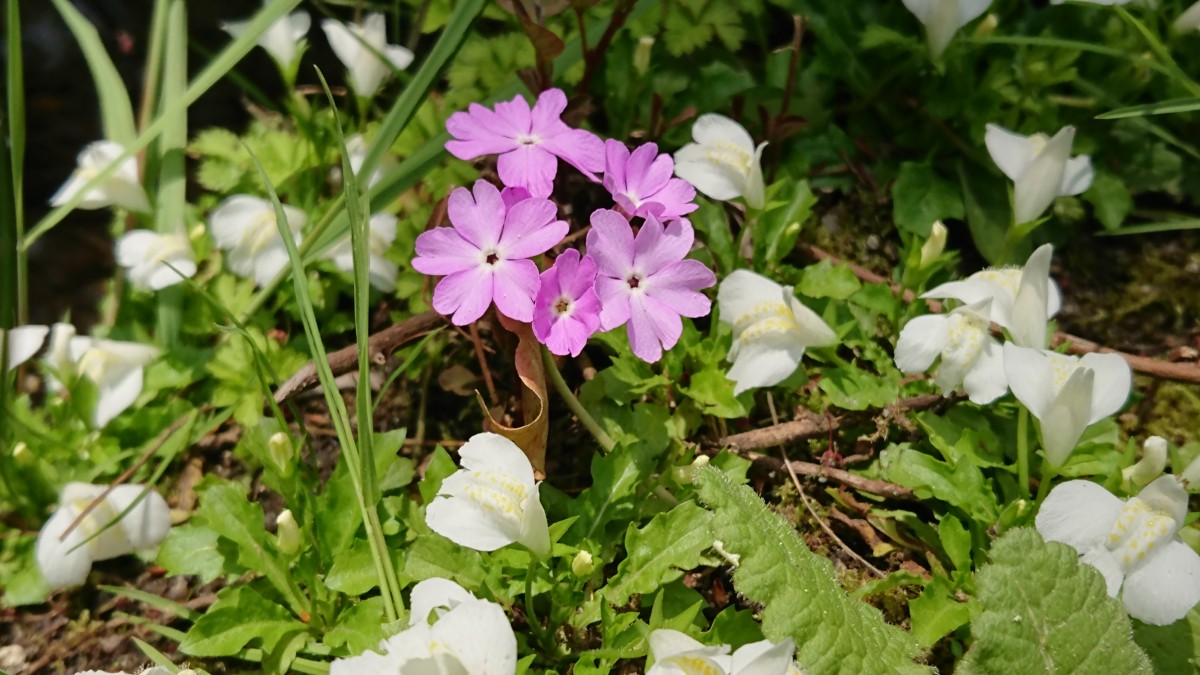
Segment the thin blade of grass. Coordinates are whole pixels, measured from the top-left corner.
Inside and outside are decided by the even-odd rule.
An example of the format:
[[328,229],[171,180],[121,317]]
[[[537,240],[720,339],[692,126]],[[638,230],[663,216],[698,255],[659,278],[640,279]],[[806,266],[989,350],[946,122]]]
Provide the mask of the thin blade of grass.
[[1115,4],[1112,9],[1128,24],[1138,32],[1167,71],[1167,74],[1194,96],[1200,96],[1200,86],[1183,71],[1162,42],[1146,26],[1123,7]]
[[200,617],[201,613],[191,609],[181,604],[155,594],[137,588],[106,585],[100,585],[99,589],[149,605],[161,611],[172,614],[193,622]]
[[[0,246],[4,251],[0,256],[0,276],[12,276],[13,289],[7,293],[0,291],[0,313],[5,317],[15,314],[12,325],[22,325],[28,322],[28,260],[23,250],[19,250],[25,227],[25,214],[23,198],[26,120],[22,38],[19,0],[7,0],[6,7],[6,91],[8,142],[10,177],[12,201],[11,219],[0,225]],[[8,326],[4,318],[0,318],[0,327]],[[5,309],[5,302],[11,302],[13,306]]]
[[[27,249],[42,236],[75,209],[89,191],[97,186],[115,171],[125,159],[144,149],[162,133],[168,124],[168,120],[186,110],[224,76],[255,46],[259,37],[272,23],[295,8],[302,0],[269,0],[264,6],[248,23],[244,32],[229,43],[187,87],[182,97],[169,102],[161,114],[139,135],[125,146],[125,150],[114,162],[97,173],[67,202],[51,211],[30,230],[22,243],[22,248]],[[64,4],[67,0],[53,0]]]
[[1082,41],[1042,36],[964,36],[960,39],[968,43],[1060,48],[1093,53],[1133,62],[1167,76],[1174,76],[1169,68],[1140,54],[1132,53],[1119,49]]
[[1200,110],[1200,98],[1183,98],[1121,108],[1097,115],[1096,119],[1108,120],[1125,118],[1189,112]]
[[147,643],[133,636],[132,640],[140,651],[157,666],[167,669],[170,673],[175,674],[180,672],[180,668],[159,651]]
[[[188,34],[186,6],[183,0],[160,0],[156,5],[165,11],[165,19],[162,23],[163,39],[153,41],[163,45],[161,81],[158,88],[161,93],[159,104],[160,117],[165,120],[165,126],[157,145],[157,196],[155,202],[155,228],[158,233],[167,235],[183,233],[186,202],[186,171],[184,151],[187,143],[187,109],[181,109],[168,115],[168,104],[184,95],[187,81],[187,40]],[[183,323],[183,286],[175,285],[161,290],[156,294],[157,310],[157,339],[167,350],[176,343]]]
[[1098,236],[1120,236],[1175,231],[1196,230],[1200,229],[1200,219],[1186,219],[1182,220],[1170,221],[1123,227],[1113,231],[1098,232]]
[[[376,571],[377,580],[381,589],[393,590],[390,580],[396,578],[393,562],[387,551],[382,531],[375,525],[378,521],[377,510],[367,505],[365,488],[362,484],[362,457],[350,428],[349,414],[329,366],[327,352],[323,344],[304,272],[304,263],[289,226],[286,214],[270,179],[254,153],[247,147],[248,152],[264,183],[268,197],[275,209],[276,225],[289,257],[296,301],[317,373],[342,451],[342,458],[349,463],[348,472],[351,476]],[[397,621],[404,602],[398,592],[382,592],[389,622]],[[369,456],[366,461],[374,461]]]
[[107,139],[126,145],[133,141],[137,136],[131,99],[122,79],[95,28],[87,18],[67,0],[51,0],[77,41],[88,65],[98,94],[103,130]]

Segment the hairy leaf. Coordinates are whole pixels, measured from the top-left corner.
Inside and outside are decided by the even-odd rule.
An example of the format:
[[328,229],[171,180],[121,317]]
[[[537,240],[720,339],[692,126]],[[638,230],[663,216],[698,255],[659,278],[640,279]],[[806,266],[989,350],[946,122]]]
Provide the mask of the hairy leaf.
[[915,673],[928,671],[912,661],[920,651],[914,638],[885,623],[877,609],[846,596],[834,577],[831,561],[808,550],[791,526],[770,511],[748,486],[738,486],[722,472],[709,466],[697,470],[695,479],[702,499],[714,510],[713,533],[727,551],[741,558],[733,579],[737,591],[752,600],[764,604],[763,635],[775,641],[790,637],[796,641],[796,659],[810,674],[894,672]]

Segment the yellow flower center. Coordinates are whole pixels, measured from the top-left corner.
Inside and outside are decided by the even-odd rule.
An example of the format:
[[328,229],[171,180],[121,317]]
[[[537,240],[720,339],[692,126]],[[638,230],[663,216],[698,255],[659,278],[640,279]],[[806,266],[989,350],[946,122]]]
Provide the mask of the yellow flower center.
[[1106,540],[1106,546],[1119,560],[1124,572],[1128,574],[1141,566],[1153,550],[1172,540],[1178,528],[1178,524],[1171,515],[1154,509],[1146,502],[1134,496],[1125,503]]
[[711,163],[728,167],[742,174],[749,174],[754,158],[753,154],[742,147],[728,141],[723,140],[703,145],[705,157]]
[[471,475],[472,481],[465,489],[465,494],[488,510],[519,518],[524,511],[524,506],[529,488],[509,475],[491,470],[472,470]]
[[970,367],[974,362],[983,348],[988,331],[988,323],[986,319],[970,312],[957,312],[950,315],[947,333],[947,341],[942,353],[943,360],[948,361],[964,369]]

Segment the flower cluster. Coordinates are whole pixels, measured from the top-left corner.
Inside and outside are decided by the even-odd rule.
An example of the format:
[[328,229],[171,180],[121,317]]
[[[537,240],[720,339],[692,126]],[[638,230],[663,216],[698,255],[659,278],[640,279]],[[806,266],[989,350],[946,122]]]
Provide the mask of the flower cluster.
[[[1062,299],[1049,274],[1052,246],[1044,245],[1033,253],[1023,268],[986,269],[965,280],[941,284],[921,297],[951,299],[962,303],[948,313],[923,316],[910,321],[902,330],[894,353],[897,366],[905,373],[923,372],[941,357],[935,381],[946,395],[961,386],[973,402],[986,405],[1010,390],[1040,422],[1045,458],[1055,467],[1062,466],[1088,426],[1120,410],[1128,397],[1133,383],[1129,366],[1119,355],[1092,353],[1081,358],[1047,350],[1047,321],[1057,313]],[[1010,340],[1002,346],[990,331],[991,323],[1008,332]]]
[[[554,353],[578,355],[593,332],[626,326],[633,353],[652,363],[680,339],[683,318],[707,315],[712,304],[700,290],[716,284],[713,272],[697,261],[686,259],[695,239],[692,225],[684,216],[695,209],[695,188],[687,181],[671,176],[684,168],[650,142],[631,151],[619,140],[602,141],[588,131],[569,127],[560,119],[568,101],[560,89],[544,91],[532,107],[520,95],[491,109],[475,104],[449,117],[447,151],[464,161],[495,154],[503,191],[480,179],[471,189],[457,188],[448,199],[449,226],[426,231],[417,240],[413,267],[424,274],[442,276],[434,291],[433,307],[461,326],[479,319],[490,306],[511,319],[532,323],[534,335]],[[569,229],[550,198],[560,159],[594,180],[601,180],[612,196],[615,208],[593,211],[584,255],[572,249],[559,254],[550,268],[541,272],[533,259],[561,244]]]

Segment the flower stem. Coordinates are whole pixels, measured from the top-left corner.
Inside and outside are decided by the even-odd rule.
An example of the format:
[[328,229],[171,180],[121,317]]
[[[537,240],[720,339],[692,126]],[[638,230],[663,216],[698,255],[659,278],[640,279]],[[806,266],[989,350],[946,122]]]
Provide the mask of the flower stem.
[[524,600],[526,615],[526,622],[533,634],[536,643],[545,648],[545,635],[541,624],[535,612],[533,601],[533,584],[541,563],[535,557],[526,571],[525,580]]
[[1041,468],[1041,473],[1039,486],[1036,501],[1039,505],[1043,503],[1050,489],[1052,481],[1056,474],[1056,469],[1047,461],[1043,461]]
[[609,452],[614,449],[615,443],[612,439],[600,426],[575,396],[564,380],[557,366],[551,353],[543,346],[542,353],[544,368],[556,391],[580,422],[593,436],[605,452]]
[[1030,497],[1029,476],[1029,455],[1028,440],[1029,412],[1025,406],[1019,404],[1019,410],[1017,424],[1017,466],[1019,486],[1022,496],[1026,498]]

